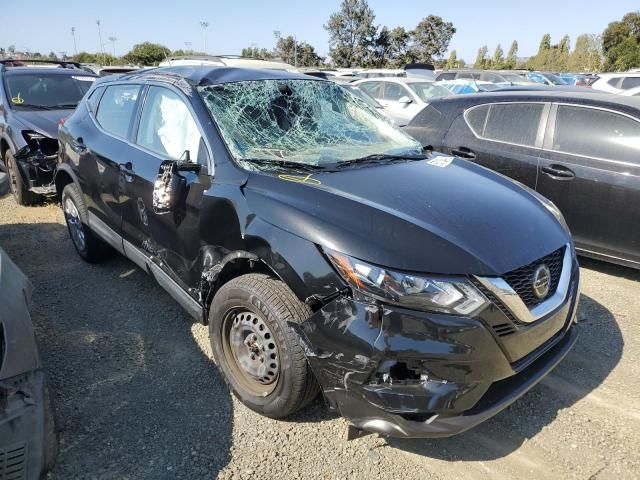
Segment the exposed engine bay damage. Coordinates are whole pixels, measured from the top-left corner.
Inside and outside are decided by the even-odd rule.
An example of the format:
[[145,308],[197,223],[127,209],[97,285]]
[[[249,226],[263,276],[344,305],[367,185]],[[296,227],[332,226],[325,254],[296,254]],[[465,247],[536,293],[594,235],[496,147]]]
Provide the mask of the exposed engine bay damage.
[[57,140],[49,138],[35,132],[29,132],[24,135],[28,140],[28,144],[16,153],[15,158],[21,170],[20,173],[28,186],[29,190],[37,194],[55,194],[54,174],[57,162],[57,155],[58,145]]
[[[488,330],[479,322],[468,319],[384,307],[341,296],[328,304],[300,325],[290,324],[300,336],[309,362],[330,406],[360,429],[396,436],[448,436],[470,428],[487,417],[485,410],[470,416],[475,407],[481,404],[498,379],[514,378],[515,373]],[[526,387],[521,394],[533,385],[536,377],[526,375],[520,380]],[[569,347],[563,346],[560,353],[548,354],[564,356]],[[503,409],[511,400],[504,405],[486,407]]]
[[383,152],[421,153],[421,146],[403,133],[393,128],[361,100],[334,84],[312,80],[298,80],[291,82],[284,80],[266,80],[237,82],[198,88],[207,106],[218,123],[221,132],[234,157],[241,162],[246,169],[255,170],[256,161],[289,161],[304,165],[323,165]]

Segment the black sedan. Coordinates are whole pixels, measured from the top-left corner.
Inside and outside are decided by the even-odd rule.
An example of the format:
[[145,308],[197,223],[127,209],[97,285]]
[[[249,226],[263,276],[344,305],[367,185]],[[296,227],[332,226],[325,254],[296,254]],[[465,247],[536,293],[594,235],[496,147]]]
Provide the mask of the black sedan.
[[563,92],[504,92],[444,98],[433,101],[407,126],[407,131],[425,146],[462,157],[508,176],[528,186],[554,202],[563,213],[573,235],[577,250],[584,255],[640,269],[640,211],[637,206],[640,202],[640,98],[624,98],[603,94]]

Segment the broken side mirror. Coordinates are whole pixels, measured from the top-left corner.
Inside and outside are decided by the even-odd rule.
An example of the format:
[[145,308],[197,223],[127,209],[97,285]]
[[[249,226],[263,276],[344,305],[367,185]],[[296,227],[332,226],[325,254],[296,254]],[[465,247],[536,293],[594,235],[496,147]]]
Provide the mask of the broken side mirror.
[[172,160],[166,160],[161,163],[158,175],[154,184],[153,195],[153,209],[156,214],[163,214],[171,212],[177,206],[181,200],[185,190],[186,180],[180,175],[179,162]]

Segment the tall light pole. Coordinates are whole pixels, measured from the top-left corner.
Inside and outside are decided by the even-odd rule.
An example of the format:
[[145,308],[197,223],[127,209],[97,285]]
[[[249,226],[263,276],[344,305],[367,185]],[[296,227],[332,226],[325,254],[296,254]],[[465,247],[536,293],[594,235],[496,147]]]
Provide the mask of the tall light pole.
[[105,61],[105,58],[104,45],[102,41],[101,32],[101,27],[100,29],[101,23],[99,19],[95,21],[96,22],[98,29],[100,45],[102,56],[102,63],[106,62]]
[[209,23],[206,21],[201,21],[200,24],[203,30],[204,46],[204,52],[206,55],[207,51],[206,32],[207,27],[208,29]]
[[115,47],[115,43],[117,40],[117,38],[113,36],[111,36],[107,38],[112,44],[112,46],[113,56],[116,57]]
[[76,56],[77,54],[77,47],[75,33],[75,27],[71,27],[71,31],[73,39],[74,45],[74,49]]

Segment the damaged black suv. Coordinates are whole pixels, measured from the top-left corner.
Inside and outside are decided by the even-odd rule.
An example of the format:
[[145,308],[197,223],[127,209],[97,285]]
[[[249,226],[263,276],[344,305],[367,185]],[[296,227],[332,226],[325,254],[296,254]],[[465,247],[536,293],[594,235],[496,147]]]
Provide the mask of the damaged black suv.
[[307,404],[321,390],[329,405],[360,430],[405,437],[433,437],[457,434],[500,412],[539,381],[565,356],[575,341],[574,323],[579,293],[579,271],[571,238],[561,215],[551,203],[520,184],[467,161],[424,151],[421,146],[347,91],[330,82],[285,72],[218,67],[172,67],[133,73],[95,85],[59,131],[60,155],[55,182],[73,243],[84,260],[96,261],[115,248],[155,278],[194,318],[209,325],[210,338],[218,366],[234,394],[251,409],[271,417],[285,417]]
[[18,204],[29,205],[38,203],[47,195],[56,193],[53,178],[56,165],[58,145],[57,137],[58,123],[70,114],[97,77],[81,69],[77,63],[69,62],[2,60],[0,64],[0,161],[10,178],[11,190]]

